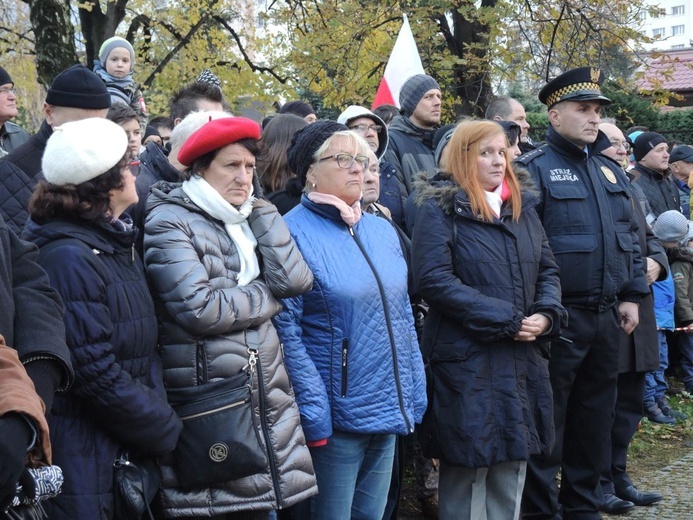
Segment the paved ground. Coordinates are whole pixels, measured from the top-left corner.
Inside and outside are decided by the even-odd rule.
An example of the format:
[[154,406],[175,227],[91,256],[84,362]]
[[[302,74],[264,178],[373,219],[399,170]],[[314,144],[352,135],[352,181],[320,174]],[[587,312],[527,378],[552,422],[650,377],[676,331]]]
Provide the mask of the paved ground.
[[653,472],[638,479],[637,488],[644,490],[657,490],[666,497],[662,502],[649,507],[637,507],[625,515],[617,516],[605,515],[605,518],[611,519],[622,518],[630,520],[693,520],[693,452],[689,452],[683,457],[664,468]]

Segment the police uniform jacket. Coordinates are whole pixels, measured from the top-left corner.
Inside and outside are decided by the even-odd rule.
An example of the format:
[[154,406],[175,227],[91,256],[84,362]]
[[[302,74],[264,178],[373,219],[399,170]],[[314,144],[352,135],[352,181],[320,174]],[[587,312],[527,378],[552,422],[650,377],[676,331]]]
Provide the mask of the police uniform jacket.
[[633,217],[633,208],[628,181],[620,167],[613,160],[598,153],[612,145],[603,133],[599,132],[597,140],[588,146],[586,151],[577,147],[549,127],[546,136],[546,144],[534,151],[520,157],[517,161],[529,170],[540,192],[541,203],[537,208],[561,274],[562,302],[566,305],[603,311],[615,305],[617,300],[638,302],[649,293],[643,270],[637,231],[638,226]]
[[631,172],[635,175],[634,183],[641,187],[649,203],[655,217],[669,210],[674,210],[681,211],[681,206],[679,192],[670,172],[668,171],[664,174],[645,167],[641,163],[637,163]]

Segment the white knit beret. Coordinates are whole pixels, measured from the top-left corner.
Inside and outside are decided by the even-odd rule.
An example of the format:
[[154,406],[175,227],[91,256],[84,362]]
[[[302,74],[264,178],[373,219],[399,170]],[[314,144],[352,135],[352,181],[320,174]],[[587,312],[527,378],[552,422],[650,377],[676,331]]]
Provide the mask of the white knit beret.
[[102,118],[90,118],[66,123],[53,129],[53,133],[48,140],[42,159],[42,171],[46,180],[55,185],[78,184],[88,181],[104,173],[117,164],[124,156],[128,147],[128,140],[125,130],[117,124]]

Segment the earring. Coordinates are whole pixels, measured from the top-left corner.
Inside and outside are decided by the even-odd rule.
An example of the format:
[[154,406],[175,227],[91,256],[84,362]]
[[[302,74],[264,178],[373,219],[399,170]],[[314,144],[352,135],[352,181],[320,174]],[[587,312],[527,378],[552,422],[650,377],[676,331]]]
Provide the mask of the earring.
[[316,184],[314,183],[312,183],[312,188],[315,189],[316,189]]

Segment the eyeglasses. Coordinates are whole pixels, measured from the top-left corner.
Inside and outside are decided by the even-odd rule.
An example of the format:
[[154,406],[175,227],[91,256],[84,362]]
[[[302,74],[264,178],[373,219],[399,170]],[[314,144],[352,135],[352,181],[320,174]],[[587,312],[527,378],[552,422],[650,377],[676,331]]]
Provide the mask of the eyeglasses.
[[368,157],[364,155],[360,155],[352,156],[348,154],[344,153],[339,153],[322,158],[317,161],[319,163],[332,159],[336,160],[339,168],[346,169],[350,169],[355,161],[364,169],[368,169],[370,163]]
[[5,88],[0,88],[0,95],[2,95],[10,93],[14,95],[16,91],[14,87],[3,87]]
[[622,148],[628,153],[630,153],[631,149],[631,145],[626,141],[622,141],[617,139],[614,139],[610,140],[611,144],[615,149]]
[[349,127],[352,130],[357,131],[355,132],[366,134],[369,130],[373,130],[377,133],[380,133],[382,130],[382,125],[372,125],[362,124],[359,124]]

